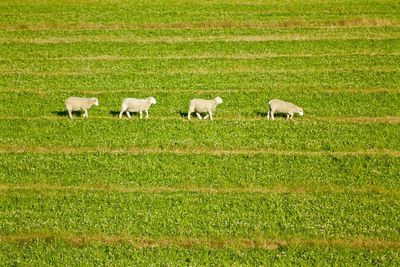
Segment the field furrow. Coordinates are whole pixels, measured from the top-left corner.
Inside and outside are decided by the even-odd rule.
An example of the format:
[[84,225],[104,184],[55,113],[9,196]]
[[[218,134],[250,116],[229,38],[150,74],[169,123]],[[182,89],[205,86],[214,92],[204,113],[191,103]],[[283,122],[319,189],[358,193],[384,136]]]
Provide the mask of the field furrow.
[[[189,23],[182,22],[180,23],[142,23],[138,24],[130,23],[97,23],[89,22],[84,24],[80,23],[64,23],[44,22],[40,21],[36,23],[0,23],[0,30],[11,32],[28,30],[33,31],[59,30],[68,31],[97,30],[117,31],[124,30],[170,30],[201,29],[215,29],[213,30],[240,29],[244,30],[253,29],[291,29],[296,28],[317,29],[356,28],[371,28],[398,27],[399,23],[399,19],[367,19],[358,17],[353,19],[327,20],[322,19],[314,22],[307,21],[301,18],[294,20],[288,20],[272,21],[268,23],[256,22],[247,22],[237,23],[229,21],[223,22]],[[40,18],[43,18],[43,14],[39,14]]]
[[113,61],[131,61],[132,64],[145,60],[160,60],[161,62],[169,60],[169,61],[178,60],[233,60],[237,61],[242,60],[254,60],[267,59],[272,60],[276,58],[291,59],[302,58],[306,59],[319,58],[327,58],[325,61],[331,58],[345,59],[349,57],[355,58],[356,57],[367,57],[371,58],[378,57],[384,57],[388,56],[387,60],[390,60],[390,56],[396,57],[400,56],[400,53],[392,52],[385,53],[375,52],[367,50],[364,50],[359,52],[346,53],[328,53],[324,54],[304,53],[278,54],[280,53],[256,53],[214,54],[209,52],[205,53],[188,55],[167,55],[163,56],[153,55],[144,56],[106,55],[108,54],[100,55],[63,56],[65,57],[58,56],[43,58],[33,56],[31,57],[1,58],[2,64],[12,61],[16,64],[20,64],[23,62],[41,64],[45,61],[49,64],[53,61],[65,61],[67,62],[84,61],[89,64],[92,61],[104,62]]
[[0,153],[4,154],[13,153],[28,153],[49,154],[53,154],[57,153],[62,154],[102,153],[115,154],[130,154],[134,155],[149,154],[167,154],[190,155],[196,155],[200,154],[211,155],[250,155],[267,154],[289,156],[296,156],[319,157],[323,156],[342,157],[346,157],[351,156],[355,157],[374,156],[379,156],[400,157],[400,151],[387,149],[369,149],[361,150],[339,151],[321,150],[323,151],[287,150],[281,150],[268,148],[242,149],[238,148],[234,149],[228,149],[199,147],[189,147],[175,148],[174,146],[168,147],[139,147],[129,146],[118,148],[94,146],[95,147],[77,147],[53,146],[49,147],[33,146],[30,147],[26,146],[6,145],[4,146],[0,146]]
[[316,187],[313,185],[309,187],[285,187],[281,186],[273,187],[242,187],[232,188],[226,187],[222,188],[210,187],[201,187],[197,186],[189,187],[146,187],[118,186],[97,184],[94,186],[80,185],[82,186],[64,186],[44,184],[28,184],[15,186],[0,184],[0,191],[6,193],[9,191],[40,191],[44,194],[53,194],[56,192],[94,192],[117,193],[147,193],[151,194],[160,193],[199,193],[212,195],[225,194],[306,194],[324,193],[329,194],[352,193],[378,193],[384,195],[400,195],[400,193],[396,190],[386,189],[375,185],[358,188],[345,188],[337,186],[335,187],[324,186]]
[[367,40],[371,41],[378,40],[398,40],[400,36],[394,36],[390,34],[381,33],[371,36],[356,36],[352,35],[344,36],[317,36],[297,35],[293,34],[287,35],[271,35],[229,36],[217,37],[213,36],[195,37],[167,36],[165,37],[161,36],[154,38],[133,36],[122,38],[118,36],[97,35],[84,37],[85,36],[73,37],[73,36],[64,38],[58,37],[23,38],[0,38],[0,44],[59,44],[82,43],[112,43],[149,44],[156,43],[161,44],[165,43],[169,44],[184,43],[189,43],[224,42],[255,42],[278,41],[289,41],[293,42],[300,41],[306,41],[341,40]]
[[400,242],[391,241],[369,240],[358,239],[350,240],[341,239],[327,240],[320,240],[316,239],[312,240],[293,239],[287,240],[279,240],[256,238],[258,239],[217,239],[183,238],[154,238],[122,235],[124,236],[90,235],[78,235],[71,233],[27,233],[27,234],[0,236],[0,242],[21,243],[37,240],[56,240],[68,243],[73,246],[80,246],[93,244],[102,245],[130,245],[138,249],[148,248],[171,247],[194,248],[199,248],[206,247],[212,249],[221,249],[225,248],[242,249],[253,249],[276,250],[282,247],[314,247],[321,248],[330,247],[366,249],[389,249],[400,250]]

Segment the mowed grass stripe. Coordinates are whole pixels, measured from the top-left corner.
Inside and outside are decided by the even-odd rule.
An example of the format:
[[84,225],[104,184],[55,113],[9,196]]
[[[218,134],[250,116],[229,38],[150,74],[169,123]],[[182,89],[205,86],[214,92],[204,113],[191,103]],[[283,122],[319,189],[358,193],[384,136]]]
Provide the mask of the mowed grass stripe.
[[353,239],[334,239],[330,240],[312,239],[303,239],[293,238],[286,240],[260,238],[254,239],[246,239],[240,238],[234,239],[224,238],[226,239],[217,238],[209,239],[201,238],[179,237],[167,237],[153,238],[145,236],[112,235],[92,234],[78,234],[65,232],[45,233],[36,232],[16,235],[0,235],[0,242],[15,243],[24,243],[38,241],[52,242],[58,240],[65,242],[73,246],[86,246],[91,244],[104,245],[121,245],[128,244],[138,249],[143,248],[173,247],[196,248],[205,248],[215,249],[230,248],[242,250],[243,249],[256,249],[275,250],[284,247],[318,247],[327,248],[342,247],[346,248],[384,250],[389,249],[400,250],[400,242],[383,240]]
[[340,247],[333,248],[321,247],[281,247],[275,250],[259,249],[243,249],[239,250],[231,248],[214,249],[205,247],[190,248],[180,247],[164,247],[152,248],[152,247],[136,249],[131,244],[103,245],[91,244],[79,246],[70,245],[60,240],[48,238],[50,239],[23,243],[0,243],[4,255],[2,261],[6,264],[11,265],[17,262],[22,265],[56,265],[64,266],[67,261],[69,265],[78,265],[83,266],[92,265],[101,266],[106,262],[111,264],[115,262],[116,255],[118,255],[118,264],[122,266],[187,266],[189,261],[191,266],[223,266],[229,263],[242,266],[257,266],[261,264],[275,266],[302,265],[313,265],[317,263],[321,265],[331,265],[333,257],[336,263],[343,263],[343,265],[351,263],[376,263],[382,266],[396,266],[400,265],[399,251],[394,249],[363,249]]
[[161,193],[135,193],[84,191],[42,191],[11,190],[0,193],[0,200],[2,204],[2,215],[0,219],[0,228],[3,235],[40,231],[46,232],[63,231],[78,233],[103,233],[108,236],[122,234],[154,237],[167,236],[183,236],[211,239],[221,237],[252,238],[261,236],[270,238],[329,239],[334,239],[339,236],[344,239],[368,239],[387,240],[399,242],[400,236],[398,231],[399,195],[372,193],[328,193],[303,194],[299,193],[273,194],[238,193],[230,194],[211,194],[187,192]]
[[[81,61],[61,62],[55,58],[51,58],[48,60],[40,59],[37,61],[28,61],[17,59],[4,58],[0,63],[6,69],[12,61],[15,71],[31,69],[42,72],[46,70],[70,71],[83,70],[92,70],[94,71],[112,67],[113,71],[122,71],[128,69],[142,72],[156,70],[157,68],[161,70],[168,70],[173,69],[177,70],[202,68],[207,70],[220,69],[232,70],[245,68],[262,69],[266,71],[281,71],[286,70],[290,71],[297,70],[301,71],[319,68],[328,70],[334,68],[338,70],[355,68],[356,69],[364,69],[380,67],[384,68],[392,68],[399,67],[395,64],[399,61],[399,54],[395,53],[388,53],[387,55],[375,53],[371,55],[360,53],[354,53],[346,55],[334,54],[318,55],[308,54],[299,54],[299,56],[289,57],[286,55],[271,54],[266,56],[279,56],[275,58],[272,57],[267,60],[262,58],[245,58],[247,55],[255,57],[265,55],[263,54],[253,54],[233,55],[234,59],[216,58],[207,58],[208,54],[201,54],[199,58],[185,58],[184,54],[181,58],[173,56],[164,58],[155,56],[155,58],[145,57],[120,57],[123,59],[134,58],[131,60],[113,60],[112,65],[108,61],[94,60],[88,62],[84,66]],[[108,55],[102,55],[99,59],[102,57],[107,60]],[[86,58],[90,59],[90,55]]]
[[161,73],[156,75],[151,73],[143,74],[133,71],[126,73],[120,73],[116,72],[107,74],[69,75],[67,74],[51,76],[52,75],[39,76],[34,74],[12,75],[1,75],[1,88],[35,88],[39,91],[44,89],[54,91],[59,89],[72,88],[76,91],[85,90],[91,90],[94,88],[107,88],[111,91],[129,88],[164,88],[179,89],[184,86],[193,90],[208,88],[210,89],[243,88],[266,88],[266,92],[273,91],[269,88],[290,88],[290,86],[297,88],[301,87],[305,89],[312,87],[331,89],[352,87],[353,89],[374,88],[400,88],[400,72],[370,71],[344,71],[322,72],[318,71],[308,72],[284,72],[278,73],[260,72],[248,73],[244,72],[222,73],[171,73]]
[[0,148],[0,153],[4,154],[13,153],[27,153],[50,154],[75,154],[98,153],[121,154],[131,154],[135,155],[146,154],[166,154],[189,155],[199,155],[203,154],[216,156],[221,155],[250,155],[267,154],[283,156],[300,156],[319,157],[323,156],[344,157],[363,157],[367,156],[400,157],[400,151],[387,149],[374,149],[364,150],[342,151],[306,151],[266,149],[241,149],[243,148],[229,149],[201,148],[180,148],[136,147],[128,146],[123,148],[95,147],[71,147],[53,146],[45,147],[13,146],[6,146],[2,145]]
[[89,120],[72,120],[68,119],[55,121],[47,120],[0,120],[0,146],[6,149],[19,148],[58,148],[91,150],[104,149],[117,152],[127,150],[131,147],[133,152],[142,149],[174,151],[178,153],[186,153],[212,151],[216,154],[221,153],[262,153],[273,153],[281,151],[287,155],[289,150],[295,153],[322,154],[326,153],[363,154],[390,154],[395,156],[399,148],[398,142],[400,138],[397,124],[383,124],[347,123],[328,121],[277,120],[273,122],[265,120],[255,121],[204,121],[196,120],[188,121],[183,118],[179,121],[171,120],[144,120],[135,122],[130,120]]
[[219,194],[303,194],[307,195],[324,193],[333,194],[351,193],[362,194],[362,193],[369,194],[374,193],[393,196],[398,195],[400,196],[399,190],[393,189],[393,190],[382,187],[381,186],[371,185],[363,187],[347,187],[330,185],[330,186],[317,185],[311,186],[299,186],[253,187],[226,187],[222,188],[212,187],[196,187],[192,186],[172,187],[134,187],[126,185],[123,186],[107,184],[83,185],[73,185],[69,186],[65,185],[39,184],[24,184],[18,185],[4,184],[0,184],[0,192],[6,193],[8,191],[39,191],[43,194],[53,194],[58,191],[65,193],[68,192],[74,192],[74,193],[82,191],[92,192],[119,193],[147,193],[151,194],[158,193],[191,193],[212,195]]
[[11,186],[39,185],[58,186],[81,186],[90,188],[98,186],[121,189],[126,188],[144,188],[189,189],[196,188],[214,189],[222,191],[226,189],[243,190],[292,190],[304,191],[313,190],[366,190],[380,192],[397,190],[400,186],[398,175],[400,171],[400,158],[387,156],[349,156],[345,157],[323,156],[294,156],[266,154],[242,155],[175,154],[169,153],[137,154],[123,153],[116,154],[108,153],[37,153],[33,152],[19,153],[11,150],[6,153],[0,153],[0,184]]
[[[21,3],[12,3],[8,2],[2,3],[2,11],[6,15],[1,18],[1,24],[12,25],[36,24],[56,27],[56,25],[103,25],[123,25],[129,27],[145,25],[152,28],[167,25],[178,27],[186,26],[190,28],[195,26],[202,27],[237,27],[241,25],[267,24],[273,26],[301,26],[303,22],[308,25],[321,25],[330,24],[339,25],[369,24],[380,25],[397,20],[398,9],[394,1],[374,3],[347,1],[336,3],[320,1],[298,2],[288,5],[275,2],[250,4],[237,2],[233,3],[219,2],[221,1],[188,3],[184,4],[180,1],[171,1],[159,3],[138,2],[113,1],[114,5],[107,3],[94,2],[90,3],[59,1],[57,5],[47,2],[40,2],[36,5],[25,1]],[[22,13],[27,15],[16,16]]]
[[291,74],[295,73],[324,72],[399,72],[398,64],[400,57],[392,55],[383,55],[371,57],[363,55],[359,56],[322,57],[306,58],[301,57],[295,58],[272,58],[268,60],[262,59],[171,59],[165,60],[151,59],[112,61],[91,61],[83,63],[82,61],[40,61],[38,62],[14,60],[12,65],[10,59],[0,62],[1,69],[0,74],[5,75],[19,75],[23,74],[45,76],[56,76],[67,75],[72,76],[81,75],[114,74],[112,73],[125,74],[146,75],[150,74],[161,73],[164,75],[183,74],[242,73],[275,73],[279,74],[286,73]]
[[292,54],[296,55],[311,54],[316,55],[350,53],[398,53],[400,45],[398,40],[389,39],[372,41],[359,39],[361,40],[333,40],[309,41],[305,40],[296,42],[286,41],[244,42],[231,42],[233,43],[219,41],[211,42],[183,43],[172,43],[168,44],[158,43],[142,44],[138,43],[108,43],[106,44],[96,43],[46,44],[35,45],[33,44],[0,44],[0,57],[8,59],[29,58],[57,58],[61,57],[102,56],[106,55],[110,56],[139,57],[167,57],[186,56],[188,57],[200,55],[225,56],[254,54],[252,55],[277,54],[285,55]]
[[[166,25],[170,27],[223,27],[258,26],[262,25],[292,27],[305,25],[357,25],[362,24],[383,25],[398,21],[398,9],[394,1],[374,3],[347,1],[337,3],[318,1],[311,1],[306,3],[296,2],[290,5],[283,5],[275,2],[269,3],[229,3],[219,1],[184,4],[180,1],[170,1],[156,4],[145,1],[140,3],[134,2],[128,3],[121,1],[117,1],[112,5],[98,2],[92,3],[74,3],[62,1],[56,5],[46,2],[39,5],[28,5],[24,3],[3,3],[2,11],[6,15],[1,21],[1,25],[33,25],[37,24],[56,27],[58,25],[76,26],[107,25],[111,26],[118,25],[129,27],[139,27],[162,28]],[[21,13],[27,16],[14,16]],[[135,20],[131,20],[134,13]]]

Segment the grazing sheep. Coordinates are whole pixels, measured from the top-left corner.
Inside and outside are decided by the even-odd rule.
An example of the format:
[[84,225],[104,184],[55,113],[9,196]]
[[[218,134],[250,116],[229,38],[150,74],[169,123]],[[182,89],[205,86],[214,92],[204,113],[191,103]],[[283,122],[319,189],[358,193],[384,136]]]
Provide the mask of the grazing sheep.
[[88,98],[74,97],[70,97],[65,100],[65,105],[68,112],[70,118],[72,119],[72,111],[79,111],[81,110],[85,112],[84,117],[88,118],[88,108],[89,110],[92,105],[98,106],[99,102],[97,98]]
[[222,100],[219,96],[215,98],[210,100],[198,99],[193,99],[190,101],[188,113],[188,118],[190,121],[191,117],[191,113],[196,111],[196,114],[199,119],[203,119],[200,114],[201,113],[209,113],[203,118],[206,119],[210,116],[210,120],[213,120],[212,115],[212,114],[216,109],[217,105],[218,105],[224,102]]
[[142,119],[142,111],[146,112],[146,120],[148,117],[148,110],[152,104],[156,104],[157,103],[155,98],[153,97],[149,97],[145,99],[126,98],[122,100],[121,111],[118,118],[122,118],[123,111],[124,113],[125,111],[127,115],[130,119],[132,117],[131,116],[129,112],[139,112],[140,114],[140,119]]
[[283,101],[278,99],[273,99],[268,102],[269,106],[269,108],[267,117],[268,121],[270,118],[270,116],[273,121],[274,119],[274,114],[275,112],[282,113],[286,113],[287,115],[287,119],[292,119],[294,113],[298,113],[301,116],[305,115],[304,114],[303,109],[297,106],[292,103]]

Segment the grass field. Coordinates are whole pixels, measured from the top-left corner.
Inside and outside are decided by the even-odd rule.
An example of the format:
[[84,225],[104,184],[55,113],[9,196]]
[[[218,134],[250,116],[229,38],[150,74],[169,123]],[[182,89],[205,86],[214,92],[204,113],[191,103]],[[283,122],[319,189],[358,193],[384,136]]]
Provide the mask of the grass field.
[[[394,0],[361,1],[354,0],[332,1],[182,1],[60,0],[3,0],[0,6],[0,266],[143,265],[191,266],[204,265],[318,265],[400,266],[400,5]],[[150,108],[150,120],[117,119],[122,98],[155,96],[158,103]],[[189,100],[194,97],[211,98],[216,96],[223,97],[213,122],[185,119]],[[281,116],[272,122],[266,119],[267,99],[280,98],[304,107],[305,116],[288,121]],[[70,95],[99,97],[100,106],[91,108],[88,121],[78,115],[73,121],[66,117],[64,101]]]

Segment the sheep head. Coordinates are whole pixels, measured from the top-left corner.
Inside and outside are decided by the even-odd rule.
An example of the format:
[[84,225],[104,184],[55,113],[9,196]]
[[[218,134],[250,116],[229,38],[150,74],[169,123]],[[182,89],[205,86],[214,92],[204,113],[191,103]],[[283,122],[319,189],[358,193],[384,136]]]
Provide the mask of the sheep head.
[[147,98],[150,102],[152,104],[156,104],[157,103],[155,98],[154,97],[151,97]]
[[99,102],[97,98],[91,98],[91,102],[96,106],[100,105],[99,104]]
[[220,104],[224,102],[223,101],[220,97],[216,97],[215,99],[214,97],[214,100],[216,104]]

